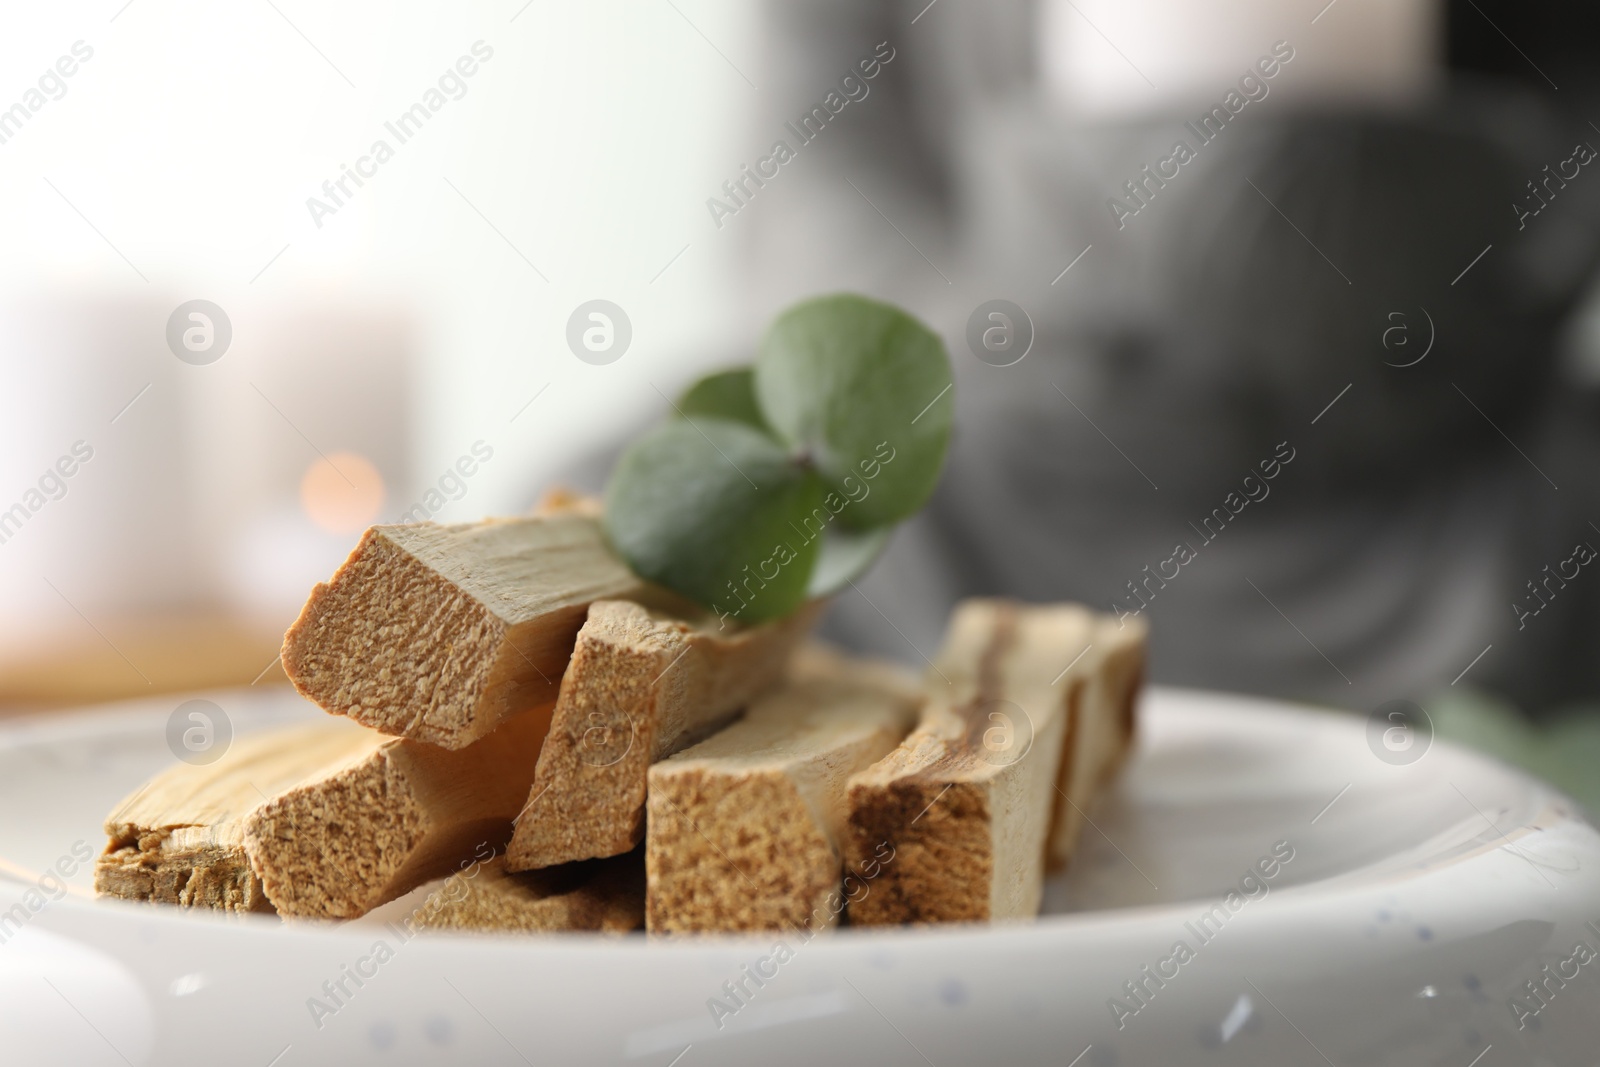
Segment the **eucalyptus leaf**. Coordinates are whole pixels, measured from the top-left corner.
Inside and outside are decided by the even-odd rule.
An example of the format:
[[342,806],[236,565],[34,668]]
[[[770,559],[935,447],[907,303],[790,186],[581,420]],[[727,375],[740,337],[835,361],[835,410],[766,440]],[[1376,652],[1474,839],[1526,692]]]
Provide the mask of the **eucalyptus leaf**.
[[765,337],[754,370],[754,393],[765,420],[782,442],[808,459],[832,493],[849,503],[837,512],[837,523],[850,529],[865,530],[901,521],[919,509],[935,488],[949,441],[953,407],[951,366],[940,338],[914,318],[893,307],[858,296],[839,294],[802,303],[780,315]]
[[606,491],[605,526],[610,542],[636,573],[693,599],[738,622],[754,622],[784,616],[803,604],[821,539],[796,536],[802,519],[821,507],[825,489],[815,473],[794,462],[787,449],[769,435],[736,420],[700,417],[669,420],[631,445],[619,460]]
[[745,366],[713,373],[698,380],[681,396],[676,405],[678,413],[686,418],[703,417],[730,419],[770,432],[757,404],[754,389],[752,368]]
[[834,527],[824,535],[807,592],[808,597],[831,596],[867,572],[887,545],[894,531],[894,526],[883,526],[864,531],[854,531]]

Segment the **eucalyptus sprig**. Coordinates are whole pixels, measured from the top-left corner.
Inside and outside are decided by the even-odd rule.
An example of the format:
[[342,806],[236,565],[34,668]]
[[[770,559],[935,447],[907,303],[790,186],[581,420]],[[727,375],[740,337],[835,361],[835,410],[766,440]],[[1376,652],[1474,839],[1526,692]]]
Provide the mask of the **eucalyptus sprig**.
[[817,298],[786,310],[769,328],[753,365],[714,373],[695,383],[674,405],[674,416],[633,443],[620,458],[606,491],[605,522],[609,541],[636,572],[740,623],[783,617],[810,598],[833,593],[864,572],[886,544],[894,526],[916,512],[932,494],[945,459],[952,420],[952,371],[942,342],[930,329],[899,309],[852,294]]

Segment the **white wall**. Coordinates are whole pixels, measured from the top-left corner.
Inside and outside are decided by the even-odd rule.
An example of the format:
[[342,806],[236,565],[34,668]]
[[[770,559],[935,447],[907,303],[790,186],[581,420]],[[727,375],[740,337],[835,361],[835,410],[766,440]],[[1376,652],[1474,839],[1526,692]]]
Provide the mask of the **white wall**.
[[[742,121],[756,94],[730,62],[754,51],[753,5],[727,0],[417,4],[116,1],[91,5],[7,5],[0,35],[0,110],[18,101],[79,40],[94,53],[0,150],[0,508],[17,499],[56,455],[87,434],[100,450],[64,499],[41,510],[0,552],[0,592],[9,604],[61,615],[61,603],[38,577],[53,574],[85,612],[126,612],[155,601],[230,596],[276,612],[340,559],[352,539],[317,531],[298,504],[298,482],[319,452],[369,452],[388,483],[382,518],[391,520],[480,438],[495,454],[439,518],[459,519],[524,507],[546,473],[566,456],[648,417],[695,366],[751,339],[733,336],[728,287],[732,243],[706,224],[704,201],[743,146]],[[233,347],[212,366],[188,366],[167,353],[162,334],[171,308],[196,296],[221,304],[235,325]],[[608,367],[580,363],[564,345],[566,319],[577,304],[599,296],[621,304],[634,324],[631,350]],[[481,39],[494,53],[411,142],[399,144],[384,128]],[[395,156],[318,229],[305,202],[382,136]],[[72,343],[51,344],[51,324],[69,320]],[[113,425],[109,418],[146,383],[151,389]],[[511,416],[543,387],[546,392],[512,424]]]

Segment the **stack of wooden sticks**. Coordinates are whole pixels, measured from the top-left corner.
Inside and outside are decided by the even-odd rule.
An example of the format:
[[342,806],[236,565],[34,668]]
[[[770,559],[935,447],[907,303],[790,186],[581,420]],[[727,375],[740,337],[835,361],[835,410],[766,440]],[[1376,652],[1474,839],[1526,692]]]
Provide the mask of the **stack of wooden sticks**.
[[352,919],[405,896],[416,925],[455,929],[695,932],[1026,918],[1038,913],[1045,873],[1070,859],[1085,811],[1129,753],[1144,659],[1144,630],[1077,607],[976,600],[958,606],[940,652],[921,679],[895,666],[852,658],[807,640],[821,603],[778,621],[738,630],[632,575],[606,546],[593,508],[579,504],[516,520],[372,527],[331,581],[318,585],[283,643],[283,665],[299,691],[330,714],[324,721],[244,738],[211,765],[178,764],[130,796],[108,818],[95,887],[111,897],[295,917]]

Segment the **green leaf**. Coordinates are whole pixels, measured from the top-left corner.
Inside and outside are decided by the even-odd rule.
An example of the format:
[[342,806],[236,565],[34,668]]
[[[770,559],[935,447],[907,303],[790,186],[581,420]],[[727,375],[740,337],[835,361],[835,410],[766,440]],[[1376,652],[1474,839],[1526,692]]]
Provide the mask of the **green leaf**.
[[838,524],[860,531],[901,521],[919,509],[935,488],[949,441],[953,407],[951,367],[941,340],[925,326],[899,309],[857,296],[841,295],[815,299],[788,310],[774,323],[764,340],[754,370],[755,395],[761,411],[781,441],[808,457],[830,490],[849,502],[838,513]]
[[739,367],[710,374],[697,381],[681,396],[676,405],[678,413],[685,418],[703,417],[728,419],[746,424],[770,433],[756,401],[753,383],[753,373],[751,367]]
[[620,459],[607,490],[605,529],[613,545],[637,573],[741,622],[755,622],[788,614],[808,597],[831,595],[865,572],[887,544],[895,524],[914,513],[933,491],[948,447],[953,409],[950,362],[938,337],[911,316],[881,303],[849,295],[818,298],[783,313],[768,333],[754,368],[731,368],[701,378],[673,404],[679,416],[639,439]]
[[610,543],[637,573],[744,623],[785,616],[803,603],[821,539],[803,540],[800,520],[822,505],[824,488],[814,473],[795,463],[787,450],[769,435],[727,418],[671,419],[636,442],[620,458],[606,492],[605,523]]
[[807,593],[810,598],[829,596],[845,587],[868,570],[887,545],[894,531],[891,525],[858,532],[833,527],[824,535]]

